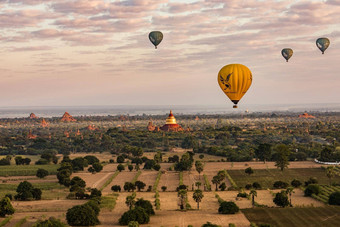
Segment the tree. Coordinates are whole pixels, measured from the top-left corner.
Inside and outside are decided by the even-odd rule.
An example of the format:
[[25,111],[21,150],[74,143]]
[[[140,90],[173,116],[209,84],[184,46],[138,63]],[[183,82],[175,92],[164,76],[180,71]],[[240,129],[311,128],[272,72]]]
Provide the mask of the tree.
[[252,199],[252,205],[254,208],[255,204],[255,197],[257,197],[257,191],[253,189],[252,189],[249,194],[251,195]]
[[87,160],[81,157],[78,157],[74,159],[71,162],[72,166],[74,171],[83,171],[85,166],[86,168],[88,165],[88,164]]
[[142,198],[141,198],[137,200],[135,204],[135,207],[140,207],[144,209],[148,215],[155,215],[155,213],[153,209],[153,207],[150,201],[149,200],[145,200]]
[[100,162],[98,158],[96,156],[90,155],[88,155],[83,158],[86,159],[89,165],[93,165],[95,163],[99,163]]
[[161,188],[164,193],[167,189],[167,187],[166,186],[162,186]]
[[199,173],[199,180],[200,178],[200,174],[203,170],[204,168],[204,164],[200,161],[196,161],[195,164],[196,171]]
[[289,195],[289,206],[292,207],[291,196],[292,198],[292,193],[296,193],[294,192],[294,188],[292,187],[288,187],[286,190],[287,195]]
[[221,182],[221,177],[220,177],[217,175],[213,177],[212,182],[212,183],[216,185],[216,189],[214,190],[218,191],[218,186]]
[[193,199],[196,201],[197,205],[197,209],[199,210],[199,204],[202,200],[204,196],[202,190],[198,189],[196,189],[193,194]]
[[133,165],[128,165],[128,170],[131,172],[133,169]]
[[264,163],[268,160],[270,160],[272,151],[272,148],[270,144],[260,144],[256,150],[255,148],[255,155],[259,160],[264,161]]
[[100,162],[96,162],[92,164],[93,169],[94,167],[95,172],[100,172],[103,168],[102,164],[98,163]]
[[135,183],[135,187],[136,186],[138,191],[140,191],[145,188],[146,184],[144,182],[140,181],[136,181]]
[[117,170],[120,172],[124,170],[125,170],[125,169],[124,165],[120,164],[117,166]]
[[162,161],[162,155],[161,151],[157,151],[157,152],[154,156],[154,161],[157,163],[161,163]]
[[96,198],[97,197],[98,198],[102,196],[102,195],[101,191],[96,188],[92,188],[91,191],[90,198]]
[[281,181],[275,181],[273,185],[274,188],[277,189],[281,189],[286,188],[290,185],[288,183]]
[[140,224],[145,224],[149,223],[150,218],[146,211],[143,208],[139,207],[135,207],[137,208],[128,211],[123,214],[119,220],[119,224],[122,225],[127,225],[132,221],[136,221]]
[[282,191],[278,193],[277,192],[274,199],[273,200],[273,201],[276,205],[281,207],[285,207],[289,205],[289,202],[288,197],[286,191]]
[[49,172],[47,170],[43,169],[38,169],[36,175],[38,178],[43,178],[47,176],[48,176]]
[[334,177],[335,173],[335,167],[333,166],[328,166],[326,169],[326,175],[329,179],[330,181],[330,185],[332,185],[332,183],[331,179]]
[[137,188],[136,187],[133,183],[129,182],[125,182],[124,187],[124,191],[129,191],[127,192],[133,191]]
[[227,187],[225,182],[224,182],[220,184],[219,187],[221,191],[225,191],[225,190]]
[[178,171],[186,171],[191,169],[193,164],[193,155],[195,155],[191,152],[187,152],[183,154],[179,162],[175,164],[175,170]]
[[117,163],[124,163],[125,159],[122,155],[121,155],[117,157]]
[[67,223],[72,226],[92,226],[96,225],[100,223],[96,214],[92,207],[89,205],[77,205],[67,210],[66,217]]
[[234,214],[238,212],[239,211],[239,207],[233,202],[231,202],[223,201],[220,205],[219,209],[218,210],[219,213],[222,214]]
[[245,173],[249,175],[249,176],[254,173],[253,169],[250,167],[249,167],[245,169]]
[[287,145],[282,144],[277,146],[276,146],[275,150],[277,155],[276,160],[275,166],[276,166],[281,169],[281,171],[288,167],[289,163],[289,159],[290,151]]
[[11,200],[7,197],[4,197],[4,198],[0,200],[0,217],[5,217],[6,215],[10,215],[14,214],[15,210],[11,204]]
[[32,199],[33,199],[33,197],[32,192],[34,188],[30,182],[24,181],[18,185],[18,186],[16,190],[17,194],[15,197],[18,200],[26,201]]
[[112,191],[116,192],[120,192],[121,190],[121,189],[120,185],[113,185],[111,188]]
[[187,190],[183,189],[179,189],[181,190],[178,190],[178,195],[180,208],[182,211],[185,207],[186,202],[187,198]]
[[202,227],[220,227],[222,226],[215,224],[210,223],[212,222],[208,222],[204,224],[203,223]]
[[330,205],[336,205],[340,206],[340,192],[339,191],[331,193],[329,197],[328,202]]

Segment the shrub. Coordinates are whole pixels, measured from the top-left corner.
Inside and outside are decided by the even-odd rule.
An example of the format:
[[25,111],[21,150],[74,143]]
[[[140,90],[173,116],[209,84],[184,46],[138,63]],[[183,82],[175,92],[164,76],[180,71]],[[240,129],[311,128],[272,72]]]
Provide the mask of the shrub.
[[237,197],[247,198],[248,194],[245,192],[239,192],[237,195]]
[[125,159],[123,156],[118,156],[117,159],[117,163],[124,163]]
[[285,191],[280,191],[282,192],[276,193],[274,200],[273,198],[273,201],[276,205],[281,207],[285,207],[289,205],[289,202],[287,194]]
[[293,179],[291,183],[292,186],[296,188],[300,187],[302,184],[299,180],[295,179]]
[[239,207],[233,202],[227,202],[225,201],[221,203],[219,208],[218,211],[219,213],[224,214],[234,214],[238,212],[239,211]]
[[45,165],[49,164],[49,161],[43,158],[39,159],[39,160],[35,162],[35,165]]
[[43,178],[47,176],[48,176],[49,172],[47,170],[43,169],[38,169],[36,175],[38,178]]
[[60,221],[60,220],[53,217],[51,217],[47,220],[39,220],[31,227],[66,227],[66,225]]
[[149,223],[149,216],[146,211],[143,208],[139,207],[135,207],[137,208],[128,211],[123,214],[119,220],[119,224],[122,225],[128,225],[128,223],[132,221],[136,221],[140,224],[145,224]]
[[139,223],[136,221],[131,221],[128,223],[128,227],[139,227]]
[[99,201],[93,200],[91,200],[89,201],[83,205],[86,206],[90,206],[93,211],[95,212],[96,216],[98,216],[100,212]]
[[117,166],[117,170],[120,172],[124,170],[125,170],[125,169],[124,165],[120,164]]
[[34,199],[39,200],[41,199],[41,195],[42,193],[40,189],[36,188],[33,187],[32,184],[26,181],[22,181],[18,186],[16,191],[17,193],[17,195],[15,195],[15,199],[25,201]]
[[227,187],[224,181],[219,187],[221,191],[225,191],[225,190]]
[[253,174],[254,172],[252,168],[250,167],[249,167],[245,169],[245,173],[249,175]]
[[257,182],[254,182],[252,185],[253,188],[256,189],[261,189],[261,185]]
[[245,187],[248,191],[249,190],[252,188],[252,184],[246,184]]
[[93,165],[95,163],[99,163],[99,159],[95,156],[91,155],[88,155],[83,158],[86,159],[88,163],[88,164]]
[[167,189],[167,187],[166,186],[162,186],[161,188],[164,193]]
[[133,165],[128,165],[128,170],[131,172],[133,169]]
[[209,222],[207,222],[207,223],[202,225],[202,227],[221,227],[221,226],[214,224],[213,224]]
[[285,182],[281,181],[276,181],[275,183],[274,181],[273,187],[277,189],[280,189],[287,188],[289,184]]
[[4,197],[4,198],[0,200],[0,217],[5,217],[6,215],[10,215],[14,214],[15,210],[11,204],[11,200],[7,197]]
[[319,185],[315,184],[309,184],[305,190],[304,192],[305,196],[311,196],[313,194],[318,195],[320,193],[320,189]]
[[9,193],[4,196],[7,197],[8,197],[12,202],[13,198],[12,194],[9,194]]
[[309,180],[305,182],[305,184],[306,188],[309,184],[318,184],[318,180],[314,177],[310,177],[312,178],[309,178]]
[[328,202],[330,205],[340,205],[340,192],[338,191],[336,192],[334,192],[330,194]]
[[66,219],[69,225],[76,226],[91,226],[99,224],[99,221],[97,216],[95,212],[90,205],[78,205],[68,209],[68,210],[66,214]]

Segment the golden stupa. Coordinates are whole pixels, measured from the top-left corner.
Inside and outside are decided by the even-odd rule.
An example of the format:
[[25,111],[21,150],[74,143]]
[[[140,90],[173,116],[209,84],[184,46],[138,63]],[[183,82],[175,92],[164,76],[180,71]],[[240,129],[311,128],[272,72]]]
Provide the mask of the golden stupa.
[[171,110],[170,109],[170,113],[167,119],[166,120],[166,124],[159,128],[163,131],[183,131],[183,128],[179,125],[178,125],[174,116]]

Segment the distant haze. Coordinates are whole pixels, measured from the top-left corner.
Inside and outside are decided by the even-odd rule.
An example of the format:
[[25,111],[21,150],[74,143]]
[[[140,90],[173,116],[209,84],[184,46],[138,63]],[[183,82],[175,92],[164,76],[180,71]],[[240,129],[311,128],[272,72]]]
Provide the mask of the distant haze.
[[[9,0],[0,2],[0,107],[23,106],[83,106],[100,105],[105,106],[128,105],[163,105],[169,107],[176,105],[218,106],[229,111],[241,111],[255,105],[277,105],[278,110],[282,104],[293,105],[320,103],[324,104],[339,103],[340,91],[340,0],[334,0],[248,0],[244,1],[236,0],[125,0],[119,1],[97,0]],[[223,66],[232,63],[240,63],[249,67],[253,74],[253,83],[248,92],[239,103],[241,110],[232,110],[232,104],[220,89],[217,83],[217,73]],[[164,38],[156,51],[148,38],[148,32],[158,30],[163,32]],[[316,46],[314,41],[320,37],[329,37],[331,44],[323,56]],[[281,48],[293,48],[294,53],[288,64],[281,55]]]

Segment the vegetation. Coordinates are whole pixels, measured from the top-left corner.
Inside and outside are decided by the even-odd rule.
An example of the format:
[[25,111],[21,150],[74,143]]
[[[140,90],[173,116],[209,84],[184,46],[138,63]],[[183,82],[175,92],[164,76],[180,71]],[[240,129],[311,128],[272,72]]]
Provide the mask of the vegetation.
[[202,190],[198,189],[196,189],[193,194],[193,198],[197,204],[197,208],[199,211],[199,204],[202,200],[204,196]]
[[288,206],[290,204],[289,201],[287,194],[287,192],[286,191],[282,191],[278,193],[277,192],[274,199],[273,200],[273,201],[277,206],[284,207]]
[[153,186],[153,191],[156,191],[158,187],[159,183],[162,173],[161,171],[158,171],[157,177]]
[[66,227],[66,225],[58,219],[57,219],[53,217],[48,218],[50,219],[44,220],[39,220],[31,227]]
[[331,194],[335,192],[339,192],[340,190],[340,186],[335,186],[323,185],[319,185],[320,189],[320,193],[318,195],[314,194],[311,195],[311,197],[312,197],[327,204],[329,203],[329,198]]
[[96,202],[92,202],[90,203],[86,203],[83,205],[78,205],[73,207],[69,209],[68,210],[66,214],[66,219],[68,224],[74,226],[91,226],[99,224],[98,215],[100,209],[98,204]]
[[109,185],[113,180],[120,172],[121,171],[116,171],[104,184],[100,189],[100,191],[101,191]]
[[36,175],[38,178],[43,178],[47,176],[48,176],[49,172],[47,170],[43,169],[38,169]]
[[220,204],[218,211],[221,214],[234,214],[238,212],[239,211],[239,207],[233,202],[229,202],[225,201],[221,203]]
[[146,211],[142,208],[141,207],[137,207],[135,208],[130,210],[124,213],[119,220],[119,224],[122,225],[128,225],[131,221],[135,221],[139,223],[140,224],[145,224],[149,223],[150,218]]
[[12,205],[11,202],[11,200],[7,197],[5,197],[0,200],[0,217],[5,217],[6,215],[10,215],[14,214],[15,210]]
[[16,190],[17,194],[13,197],[17,200],[27,201],[30,200],[40,200],[41,198],[42,193],[41,189],[37,188],[34,188],[32,184],[26,181],[24,181],[19,184]]
[[340,220],[340,216],[338,215],[340,211],[340,207],[324,206],[326,207],[302,207],[278,209],[261,208],[251,209],[243,209],[242,212],[247,218],[250,222],[255,223],[259,226],[265,223],[271,226],[288,226],[292,227],[309,226],[320,226],[321,222],[323,226],[337,226]]
[[334,192],[329,195],[329,198],[328,203],[331,205],[336,205],[340,206],[340,191],[336,191],[338,192]]

